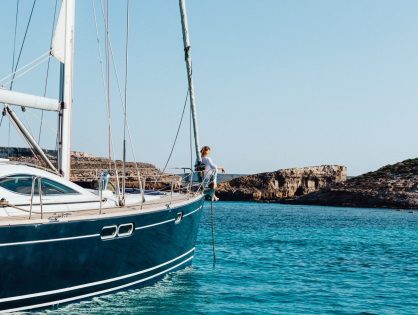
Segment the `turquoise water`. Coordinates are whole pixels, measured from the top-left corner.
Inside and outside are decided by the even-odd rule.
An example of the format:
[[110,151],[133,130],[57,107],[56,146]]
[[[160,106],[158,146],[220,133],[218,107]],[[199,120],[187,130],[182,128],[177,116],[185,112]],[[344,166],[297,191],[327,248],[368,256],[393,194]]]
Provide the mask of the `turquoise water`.
[[153,286],[95,298],[89,301],[75,303],[47,313],[56,314],[275,314],[418,314],[418,214],[391,210],[296,206],[269,204],[220,202],[215,204],[217,264],[213,268],[209,209],[206,205],[198,240],[197,249],[193,267],[170,275],[160,282]]

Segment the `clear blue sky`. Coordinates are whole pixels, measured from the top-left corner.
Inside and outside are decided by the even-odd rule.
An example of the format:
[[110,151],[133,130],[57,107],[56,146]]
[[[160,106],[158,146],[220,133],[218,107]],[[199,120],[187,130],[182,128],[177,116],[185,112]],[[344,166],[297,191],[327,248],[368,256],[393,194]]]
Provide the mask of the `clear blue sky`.
[[[325,164],[342,164],[347,166],[351,175],[360,174],[397,161],[418,156],[418,1],[359,0],[345,1],[216,0],[206,1],[188,0],[188,8],[201,144],[213,147],[213,159],[232,173],[252,173],[283,168]],[[187,88],[178,5],[176,0],[132,0],[128,112],[137,159],[161,166],[168,154],[180,116]],[[77,1],[75,83],[73,123],[73,149],[105,156],[107,151],[106,118],[91,0]],[[54,0],[38,0],[21,63],[26,64],[48,50]],[[11,72],[15,1],[1,1],[0,20],[0,78]],[[125,2],[112,0],[111,5],[111,38],[118,65],[119,76],[123,79],[124,10]],[[46,63],[35,71],[16,81],[14,89],[42,95],[46,67]],[[114,83],[112,89],[112,122],[116,154],[120,157],[121,148],[122,112]],[[188,165],[188,130],[185,124],[171,166]],[[41,144],[54,148],[55,114],[47,113]],[[18,40],[19,48],[32,0],[21,0]],[[39,127],[39,111],[29,110],[24,114],[19,112],[20,117],[29,123],[35,136]],[[53,60],[48,96],[57,96],[57,62]],[[0,145],[7,145],[7,120],[0,127]],[[22,145],[17,133],[11,132],[11,145]]]

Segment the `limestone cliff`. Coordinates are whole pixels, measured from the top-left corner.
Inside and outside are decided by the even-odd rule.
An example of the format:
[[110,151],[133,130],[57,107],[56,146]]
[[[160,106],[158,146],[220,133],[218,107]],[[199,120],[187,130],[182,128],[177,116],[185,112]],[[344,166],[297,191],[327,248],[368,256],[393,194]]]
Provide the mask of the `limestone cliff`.
[[237,200],[260,201],[279,201],[285,199],[289,199],[308,194],[335,183],[346,181],[347,171],[346,166],[328,165],[319,166],[287,169],[253,175],[243,176],[219,185],[218,194],[222,200]]
[[383,167],[374,172],[370,172],[350,179],[344,182],[338,183],[307,195],[296,198],[293,203],[301,204],[324,205],[343,206],[366,207],[375,207],[413,209],[418,209],[418,158],[416,158]]

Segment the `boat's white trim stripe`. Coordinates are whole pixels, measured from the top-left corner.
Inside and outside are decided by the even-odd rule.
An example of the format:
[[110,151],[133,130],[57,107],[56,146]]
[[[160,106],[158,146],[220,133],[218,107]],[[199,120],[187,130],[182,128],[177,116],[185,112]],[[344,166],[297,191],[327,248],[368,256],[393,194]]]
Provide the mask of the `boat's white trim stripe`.
[[151,227],[157,226],[160,225],[174,221],[175,221],[175,219],[171,219],[169,220],[168,220],[160,222],[157,223],[144,226],[141,226],[134,229],[136,230],[145,229]]
[[157,269],[173,262],[186,256],[194,251],[195,247],[192,248],[192,249],[185,253],[171,260],[150,268],[133,273],[113,278],[108,279],[80,285],[54,290],[24,295],[5,298],[0,299],[0,303],[36,297],[54,294],[66,292],[70,291],[84,288],[98,285],[116,281],[132,277],[141,274]]
[[[43,240],[27,241],[10,243],[6,243],[0,244],[0,247],[3,247],[21,245],[33,244],[42,243],[53,242],[71,240],[81,239],[86,238],[98,237],[101,235],[99,234],[90,234],[92,235],[87,235],[71,237],[64,238],[50,239]],[[168,223],[174,221],[175,221],[175,219],[171,219],[169,220],[168,220],[152,224],[135,228],[135,230],[145,229],[148,228]],[[186,217],[198,211],[203,207],[201,205],[200,207],[193,211],[183,216]]]
[[0,313],[6,313],[19,311],[37,308],[64,303],[76,300],[87,298],[93,296],[102,294],[125,288],[133,285],[141,283],[164,274],[180,266],[193,259],[194,255],[177,264],[154,275],[129,283],[115,287],[103,290],[82,295],[74,297],[39,304],[27,306],[11,309],[0,311]]
[[195,210],[189,213],[184,215],[183,217],[186,217],[198,211],[203,207],[201,206],[199,207]]
[[51,242],[62,241],[80,239],[87,238],[98,237],[101,235],[99,234],[90,234],[92,235],[87,235],[71,237],[64,238],[50,239],[42,240],[28,241],[9,243],[4,243],[0,244],[0,247],[11,246],[20,245],[33,244]]
[[[157,223],[144,226],[138,227],[134,230],[138,230],[143,229],[160,225],[174,221],[175,221],[175,219],[171,219],[169,220],[168,220],[160,222]],[[183,217],[187,217],[187,216],[192,214],[198,211],[203,207],[201,205],[200,207],[193,211],[183,216]]]

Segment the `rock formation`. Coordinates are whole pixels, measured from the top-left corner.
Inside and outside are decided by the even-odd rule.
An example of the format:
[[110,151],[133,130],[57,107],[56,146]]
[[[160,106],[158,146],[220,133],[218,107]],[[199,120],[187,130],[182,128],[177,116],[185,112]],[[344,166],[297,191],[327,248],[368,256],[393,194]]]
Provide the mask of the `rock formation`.
[[257,201],[279,201],[293,198],[311,193],[329,185],[345,181],[347,176],[347,170],[345,166],[327,165],[320,166],[286,169],[253,175],[243,176],[221,184],[219,185],[218,194],[222,200]]
[[418,209],[418,158],[416,158],[383,167],[374,172],[370,172],[347,180],[325,188],[307,195],[296,198],[293,202],[297,204],[325,205],[340,206],[367,207],[377,207],[407,209]]

